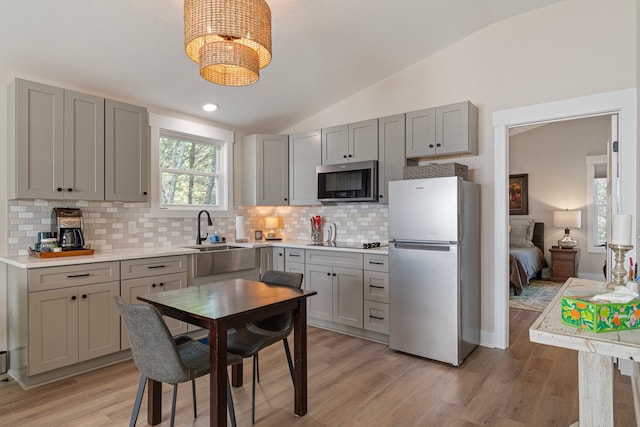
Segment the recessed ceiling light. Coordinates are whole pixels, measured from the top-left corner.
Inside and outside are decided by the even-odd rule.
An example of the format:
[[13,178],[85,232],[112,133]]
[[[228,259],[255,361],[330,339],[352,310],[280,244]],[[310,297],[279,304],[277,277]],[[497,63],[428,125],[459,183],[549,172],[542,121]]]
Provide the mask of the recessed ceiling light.
[[216,104],[212,104],[211,103],[203,105],[202,109],[208,112],[211,112],[217,110],[218,106]]

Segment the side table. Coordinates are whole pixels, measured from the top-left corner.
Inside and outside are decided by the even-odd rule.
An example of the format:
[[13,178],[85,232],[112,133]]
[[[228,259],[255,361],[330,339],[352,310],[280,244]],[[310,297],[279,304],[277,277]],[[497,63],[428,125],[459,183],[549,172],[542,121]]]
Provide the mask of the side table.
[[549,280],[561,282],[565,282],[570,277],[576,277],[579,249],[557,249],[551,248],[549,250],[551,254],[551,276]]

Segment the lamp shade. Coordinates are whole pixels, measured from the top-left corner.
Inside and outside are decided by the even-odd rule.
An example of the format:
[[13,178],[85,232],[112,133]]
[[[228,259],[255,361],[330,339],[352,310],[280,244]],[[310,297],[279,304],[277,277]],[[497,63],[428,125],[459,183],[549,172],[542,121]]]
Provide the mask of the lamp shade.
[[258,80],[260,70],[269,64],[271,60],[271,11],[265,0],[184,0],[184,45],[187,56],[200,65],[200,74],[205,79],[218,84],[229,86],[243,86],[251,84]]
[[279,228],[279,221],[278,217],[266,217],[265,220],[265,228],[268,229],[272,229]]
[[562,211],[553,211],[553,226],[559,228],[571,228],[569,229],[581,228],[581,211],[573,211],[566,210]]

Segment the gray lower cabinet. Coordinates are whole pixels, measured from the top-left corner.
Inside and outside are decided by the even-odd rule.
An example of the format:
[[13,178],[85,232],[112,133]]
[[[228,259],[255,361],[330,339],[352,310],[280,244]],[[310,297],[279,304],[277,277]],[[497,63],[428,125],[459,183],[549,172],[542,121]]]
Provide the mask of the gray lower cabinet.
[[105,158],[105,199],[126,202],[146,202],[148,197],[148,140],[147,136],[148,128],[148,116],[146,108],[107,99],[105,103],[105,132],[104,136]]
[[[139,303],[137,296],[187,287],[187,255],[176,256],[149,258],[121,261],[121,296],[127,303]],[[172,334],[176,335],[187,332],[187,324],[176,319],[164,316],[164,320]],[[127,349],[131,347],[123,324],[122,324],[121,339],[121,349]]]
[[388,259],[388,255],[370,254],[365,254],[364,259],[364,329],[385,334],[389,334],[389,288]]
[[295,206],[308,205],[317,205],[321,204],[317,200],[317,190],[316,167],[322,164],[321,143],[321,130],[317,130],[289,136],[289,205]]
[[303,275],[303,279],[301,287],[302,289],[306,289],[305,282],[305,250],[297,248],[285,248],[285,272],[300,273]]
[[112,299],[120,292],[120,271],[118,262],[106,262],[80,265],[25,270],[9,266],[7,270],[8,283],[8,301],[9,319],[8,342],[12,374],[23,384],[28,377],[114,353],[120,351],[120,318]]
[[308,299],[308,317],[359,328],[363,328],[363,255],[359,253],[329,251],[307,250],[306,255],[305,273],[306,288],[317,291],[317,295]]
[[288,135],[270,135],[254,134],[242,138],[242,206],[259,206],[288,205],[289,193],[288,187],[289,183],[288,174],[289,169],[288,154]]

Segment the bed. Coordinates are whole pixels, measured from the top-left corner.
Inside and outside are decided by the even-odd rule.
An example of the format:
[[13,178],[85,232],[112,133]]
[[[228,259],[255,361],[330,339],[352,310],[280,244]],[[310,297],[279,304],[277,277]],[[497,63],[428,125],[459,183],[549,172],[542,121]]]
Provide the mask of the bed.
[[514,291],[514,295],[520,295],[524,287],[527,286],[532,278],[540,278],[542,269],[547,266],[544,257],[544,223],[535,223],[534,220],[510,220],[509,276],[510,286]]

